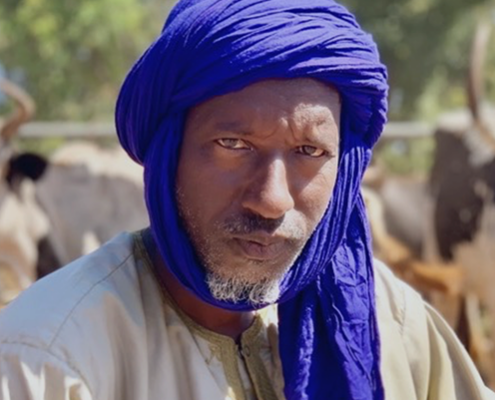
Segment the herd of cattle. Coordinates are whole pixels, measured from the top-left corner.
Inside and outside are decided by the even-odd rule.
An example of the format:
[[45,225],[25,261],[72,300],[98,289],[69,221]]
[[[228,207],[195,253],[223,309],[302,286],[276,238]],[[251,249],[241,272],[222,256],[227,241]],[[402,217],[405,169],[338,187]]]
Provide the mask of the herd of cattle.
[[445,114],[439,119],[434,133],[435,149],[430,177],[419,180],[387,177],[371,169],[365,177],[363,191],[370,218],[375,254],[393,268],[397,274],[421,291],[428,300],[434,304],[457,332],[489,385],[495,388],[495,291],[492,286],[495,281],[495,108],[483,102],[483,66],[492,24],[481,22],[477,27],[473,42],[467,89],[469,109]]
[[[364,177],[363,191],[371,223],[375,254],[386,262],[397,274],[421,291],[443,314],[460,336],[488,383],[495,386],[495,291],[491,286],[495,280],[495,117],[495,110],[482,105],[481,67],[487,34],[486,28],[480,27],[474,44],[469,92],[469,111],[442,116],[434,135],[436,142],[433,167],[429,179],[393,178],[372,167]],[[6,80],[0,80],[0,88],[18,105],[10,116],[0,121],[0,307],[6,304],[31,283],[81,255],[88,253],[120,231],[132,231],[149,225],[142,195],[142,170],[119,149],[103,149],[87,143],[66,144],[48,159],[34,154],[15,152],[12,139],[19,126],[32,116],[34,107],[28,95]]]
[[9,82],[0,80],[0,86],[17,104],[16,111],[0,123],[0,306],[7,303],[36,279],[40,278],[76,258],[93,250],[119,232],[137,230],[148,225],[147,216],[142,194],[142,172],[140,167],[129,159],[120,148],[102,149],[91,143],[76,142],[63,146],[52,155],[49,160],[37,154],[16,152],[12,144],[13,136],[20,125],[30,117],[34,109],[28,96]]

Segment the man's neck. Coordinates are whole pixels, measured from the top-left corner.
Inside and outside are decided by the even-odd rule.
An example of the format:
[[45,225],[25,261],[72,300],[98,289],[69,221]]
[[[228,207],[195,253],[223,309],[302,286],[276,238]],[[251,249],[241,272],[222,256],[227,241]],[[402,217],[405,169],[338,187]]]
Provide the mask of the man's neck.
[[186,289],[168,269],[160,255],[155,242],[148,228],[143,235],[144,244],[150,256],[155,271],[159,276],[159,282],[170,295],[182,311],[197,323],[205,328],[217,333],[228,336],[237,341],[245,330],[252,324],[254,317],[254,312],[241,312],[226,310],[206,303]]

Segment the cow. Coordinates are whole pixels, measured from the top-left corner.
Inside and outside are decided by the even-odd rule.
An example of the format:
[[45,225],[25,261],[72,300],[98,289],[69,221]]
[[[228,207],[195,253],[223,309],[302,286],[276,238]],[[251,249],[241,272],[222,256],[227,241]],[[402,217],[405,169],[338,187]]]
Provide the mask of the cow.
[[[490,384],[495,387],[495,292],[492,288],[495,274],[495,109],[481,102],[483,97],[482,68],[491,26],[482,22],[478,26],[474,37],[467,84],[468,109],[444,114],[439,118],[434,134],[435,146],[432,169],[428,179],[418,180],[376,177],[370,172],[365,180],[365,191],[375,247],[378,255],[388,261],[398,274],[423,291],[456,330]],[[421,274],[428,270],[428,278],[425,282]],[[484,316],[479,310],[486,310]]]
[[64,146],[54,153],[50,159],[46,172],[36,181],[36,192],[38,204],[43,208],[50,222],[50,231],[43,245],[52,251],[55,260],[44,260],[40,257],[37,269],[38,278],[82,255],[92,251],[121,231],[131,231],[144,228],[149,224],[143,194],[142,168],[131,160],[120,147],[116,146],[109,149],[102,149],[92,143],[76,142]]
[[[35,280],[46,275],[76,258],[93,250],[119,232],[141,229],[149,224],[143,197],[142,168],[130,160],[119,146],[103,149],[91,143],[74,142],[63,145],[48,159],[36,154],[15,151],[11,142],[17,127],[26,119],[28,113],[15,110],[16,123],[9,122],[8,129],[1,130],[0,164],[0,306],[7,303]],[[25,102],[18,100],[18,108],[25,108]]]
[[19,291],[28,286],[34,278],[33,269],[37,259],[37,249],[32,245],[42,238],[48,231],[48,223],[44,214],[34,200],[34,186],[28,182],[21,184],[14,181],[10,175],[10,163],[13,151],[10,141],[21,125],[33,116],[35,109],[34,102],[28,94],[15,84],[4,78],[0,78],[0,88],[14,103],[13,111],[6,117],[0,119],[0,306],[8,302],[17,295]]
[[[10,157],[6,180],[1,185],[8,196],[15,196],[17,208],[16,219],[22,212],[26,213],[31,208],[35,208],[39,217],[44,219],[43,226],[33,219],[28,219],[27,225],[31,229],[38,227],[39,233],[31,239],[31,247],[36,246],[36,262],[24,270],[29,270],[28,280],[40,278],[80,256],[89,253],[121,231],[142,229],[148,225],[147,213],[143,197],[142,168],[131,161],[120,148],[102,149],[92,143],[77,142],[64,145],[48,160],[36,154],[22,153]],[[6,221],[0,219],[0,230]],[[5,242],[5,238],[0,237],[0,243]]]
[[[495,107],[483,103],[483,89],[482,70],[492,25],[488,23],[479,23],[474,39],[468,83],[468,112],[444,116],[439,123],[435,133],[435,147],[434,160],[429,183],[433,204],[429,220],[432,237],[431,245],[426,254],[429,259],[440,259],[449,262],[454,262],[462,267],[464,276],[465,295],[472,302],[479,302],[486,311],[486,317],[491,320],[491,329],[485,324],[490,340],[490,345],[479,340],[477,345],[472,339],[470,345],[481,349],[476,350],[480,355],[480,363],[495,384],[495,293],[491,283],[495,281]],[[438,306],[442,308],[442,303],[438,300]],[[443,302],[448,304],[450,300]]]

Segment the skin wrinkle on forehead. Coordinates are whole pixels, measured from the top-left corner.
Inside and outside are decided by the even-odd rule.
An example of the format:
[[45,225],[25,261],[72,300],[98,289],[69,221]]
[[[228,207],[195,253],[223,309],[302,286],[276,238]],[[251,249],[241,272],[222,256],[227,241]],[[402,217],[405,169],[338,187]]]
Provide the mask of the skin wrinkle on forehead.
[[[264,108],[259,106],[256,98],[244,98],[240,100],[236,98],[237,102],[241,102],[250,112],[254,117],[248,121],[239,122],[238,114],[231,115],[232,110],[227,107],[233,102],[222,104],[223,108],[218,107],[219,100],[225,96],[211,99],[190,110],[186,120],[186,129],[195,129],[199,121],[202,126],[209,126],[211,130],[226,133],[234,133],[247,138],[268,120],[275,120],[279,123],[263,134],[267,140],[276,133],[276,129],[289,129],[292,134],[285,136],[288,144],[302,140],[323,146],[334,154],[338,151],[338,136],[337,143],[328,143],[321,139],[321,131],[327,129],[337,129],[340,122],[340,113],[329,112],[329,107],[340,109],[341,102],[339,93],[331,86],[318,82],[319,85],[329,87],[330,91],[316,101],[312,90],[307,90],[318,81],[308,78],[298,78],[291,82],[287,82],[287,86],[297,90],[298,94],[305,98],[295,103],[294,98],[275,93],[267,93],[275,102],[279,101],[282,105],[277,111],[277,115],[273,116],[273,110],[268,111]],[[277,82],[280,80],[267,80],[266,82]],[[228,95],[236,96],[236,92]],[[220,113],[220,121],[217,121]]]

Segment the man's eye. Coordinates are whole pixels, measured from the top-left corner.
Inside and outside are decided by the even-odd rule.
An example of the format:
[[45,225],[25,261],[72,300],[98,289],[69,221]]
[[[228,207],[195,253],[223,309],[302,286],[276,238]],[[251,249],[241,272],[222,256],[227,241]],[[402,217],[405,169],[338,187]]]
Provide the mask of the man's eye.
[[298,148],[298,152],[304,155],[312,157],[317,158],[324,156],[327,152],[324,150],[314,146],[304,145],[305,146],[301,146]]
[[216,141],[219,145],[225,148],[230,149],[238,150],[245,149],[249,149],[250,147],[245,141],[240,139],[227,138],[217,139]]

